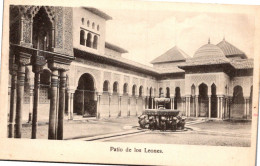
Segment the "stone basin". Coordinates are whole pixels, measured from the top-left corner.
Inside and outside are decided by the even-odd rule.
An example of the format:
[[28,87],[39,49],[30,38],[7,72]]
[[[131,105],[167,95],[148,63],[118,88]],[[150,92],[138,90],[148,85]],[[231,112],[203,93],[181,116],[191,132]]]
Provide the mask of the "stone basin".
[[147,109],[144,111],[144,115],[153,116],[171,116],[175,117],[179,115],[180,111],[179,110],[167,109]]

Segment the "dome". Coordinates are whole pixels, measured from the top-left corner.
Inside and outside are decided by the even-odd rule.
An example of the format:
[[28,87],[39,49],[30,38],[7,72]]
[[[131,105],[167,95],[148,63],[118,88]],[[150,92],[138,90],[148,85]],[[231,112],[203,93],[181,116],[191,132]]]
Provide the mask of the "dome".
[[216,57],[225,57],[225,54],[223,52],[218,46],[208,43],[209,44],[204,45],[198,49],[195,53],[193,57],[195,58],[196,56],[196,58],[201,57],[215,58]]

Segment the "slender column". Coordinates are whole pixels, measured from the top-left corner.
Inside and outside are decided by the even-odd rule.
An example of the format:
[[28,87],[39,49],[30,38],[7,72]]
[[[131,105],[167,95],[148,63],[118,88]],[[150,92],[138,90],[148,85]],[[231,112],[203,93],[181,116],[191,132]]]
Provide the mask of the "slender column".
[[51,82],[51,89],[50,106],[49,121],[48,138],[49,139],[56,139],[55,130],[56,115],[57,101],[57,95],[58,79],[58,70],[54,69],[53,71],[52,69]]
[[208,98],[209,102],[208,104],[209,106],[209,110],[207,111],[209,111],[208,115],[210,120],[211,116],[211,98],[210,94]]
[[65,104],[65,96],[66,80],[66,72],[64,71],[60,71],[60,78],[59,95],[59,101],[58,118],[58,124],[57,139],[59,140],[63,140],[63,130],[64,120]]
[[193,100],[192,107],[194,109],[192,109],[195,114],[196,115],[197,115],[196,112],[196,107],[195,100],[195,96],[192,96],[192,102]]
[[22,119],[23,106],[24,90],[25,72],[25,66],[21,64],[20,64],[18,68],[18,76],[17,89],[17,93],[16,110],[15,128],[15,138],[21,138]]
[[197,118],[199,115],[199,95],[196,95],[195,99],[196,101],[195,100],[196,105],[195,103],[195,107],[196,111],[195,109],[196,115]]
[[152,96],[151,103],[152,103],[151,107],[153,110],[154,106],[153,108],[154,105],[153,98]]
[[131,102],[131,98],[132,97],[128,96],[128,111],[127,116],[130,116],[130,108]]
[[143,109],[142,112],[146,109],[145,106],[146,106],[145,103],[146,105],[145,99],[146,101],[146,97],[141,98],[143,99],[142,102],[143,102],[142,104],[143,108],[142,106]]
[[36,139],[37,135],[37,116],[38,106],[39,92],[40,76],[41,75],[37,72],[35,73],[34,82],[34,95],[33,110],[32,128],[32,133],[31,137],[32,139]]
[[247,119],[251,116],[249,115],[250,113],[250,98],[247,98],[247,115],[246,119]]
[[74,93],[71,93],[71,102],[70,107],[71,105],[70,110],[71,120],[73,120],[74,108]]
[[30,97],[29,106],[29,113],[28,122],[29,124],[32,120],[33,105],[34,95],[34,89],[30,84],[30,92],[29,93]]
[[97,95],[97,117],[95,118],[99,119],[100,117],[101,112],[100,114],[101,109],[100,111],[101,105],[101,95],[103,94],[99,93]]
[[185,110],[185,116],[188,116],[188,97],[186,97],[185,104],[186,102],[185,107],[186,107]]
[[119,110],[118,117],[122,116],[121,115],[121,101],[122,97],[123,96],[119,95]]
[[190,97],[188,97],[188,103],[189,107],[188,112],[189,118],[190,116]]
[[9,129],[8,138],[12,138],[13,136],[13,131],[14,133],[13,127],[14,123],[13,125],[14,122],[15,108],[14,109],[15,105],[15,99],[16,83],[17,80],[16,71],[11,71],[13,72],[12,74],[11,83],[11,87],[10,102],[10,107],[9,122],[9,127],[8,125]]
[[223,116],[223,97],[220,97],[220,117],[222,120]]
[[220,103],[219,105],[220,101],[219,103],[219,97],[217,97],[217,118],[220,118]]
[[226,100],[225,105],[225,111],[224,118],[228,117],[227,116],[228,110],[228,97],[226,96],[225,102]]
[[52,40],[51,44],[53,51],[55,47],[55,27],[53,25],[52,30]]
[[68,109],[68,120],[72,119],[71,118],[71,110],[70,112],[71,106],[71,94],[68,90],[67,92],[68,102],[68,107],[67,105]]
[[109,117],[111,117],[111,99],[112,93],[109,93]]
[[137,117],[138,112],[137,114],[138,110],[138,96],[136,96],[136,106],[135,104],[136,115]]
[[145,102],[145,109],[148,109],[148,97],[146,95]]
[[185,109],[185,99],[186,98],[182,97],[182,115]]

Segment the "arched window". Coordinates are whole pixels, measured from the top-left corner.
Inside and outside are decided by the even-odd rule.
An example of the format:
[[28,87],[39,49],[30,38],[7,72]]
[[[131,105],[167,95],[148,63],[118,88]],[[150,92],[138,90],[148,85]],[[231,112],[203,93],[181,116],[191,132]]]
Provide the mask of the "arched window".
[[82,25],[84,25],[84,18],[81,19]]
[[159,89],[159,97],[162,97],[163,92],[161,91],[164,89],[160,88]]
[[88,28],[90,25],[90,21],[88,19],[87,24]]
[[136,92],[136,85],[133,85],[132,90],[132,95],[135,96]]
[[113,87],[113,92],[116,93],[118,92],[118,83],[116,82],[114,82]]
[[95,23],[93,21],[92,25],[92,29],[95,29]]
[[141,97],[143,93],[143,86],[140,86],[139,91],[139,96]]
[[103,92],[108,92],[109,88],[109,83],[106,79],[106,81],[104,81],[103,88]]
[[168,86],[166,89],[166,98],[170,98],[170,88]]
[[99,31],[99,25],[97,25],[97,31]]
[[126,94],[128,93],[128,85],[129,84],[125,83],[123,89],[123,93]]
[[87,47],[91,47],[92,43],[91,44],[92,37],[91,33],[88,33],[87,36],[87,40],[86,45]]
[[99,38],[95,35],[94,37],[93,46],[94,49],[97,49],[98,39]]
[[81,45],[85,45],[85,39],[84,38],[85,34],[84,30],[81,30],[80,33],[80,43]]

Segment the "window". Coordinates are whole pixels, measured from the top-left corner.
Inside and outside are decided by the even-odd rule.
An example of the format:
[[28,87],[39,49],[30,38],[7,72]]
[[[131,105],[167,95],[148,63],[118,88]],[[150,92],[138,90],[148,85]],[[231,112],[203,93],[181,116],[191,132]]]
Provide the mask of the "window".
[[116,82],[114,82],[113,87],[113,92],[116,93],[118,92],[118,83]]
[[90,23],[89,19],[87,22],[87,26],[89,27]]
[[97,49],[98,39],[99,38],[95,35],[94,37],[93,46],[94,49]]
[[109,86],[109,82],[106,80],[103,85],[103,92],[108,92]]
[[99,25],[97,25],[97,31],[99,31]]
[[82,25],[84,25],[84,18],[81,19]]
[[87,40],[86,45],[87,47],[91,47],[92,43],[91,44],[92,37],[91,33],[88,33],[87,36]]
[[92,29],[95,29],[95,23],[93,21],[92,25]]
[[85,45],[85,39],[84,38],[85,34],[84,30],[81,30],[80,33],[80,45]]

